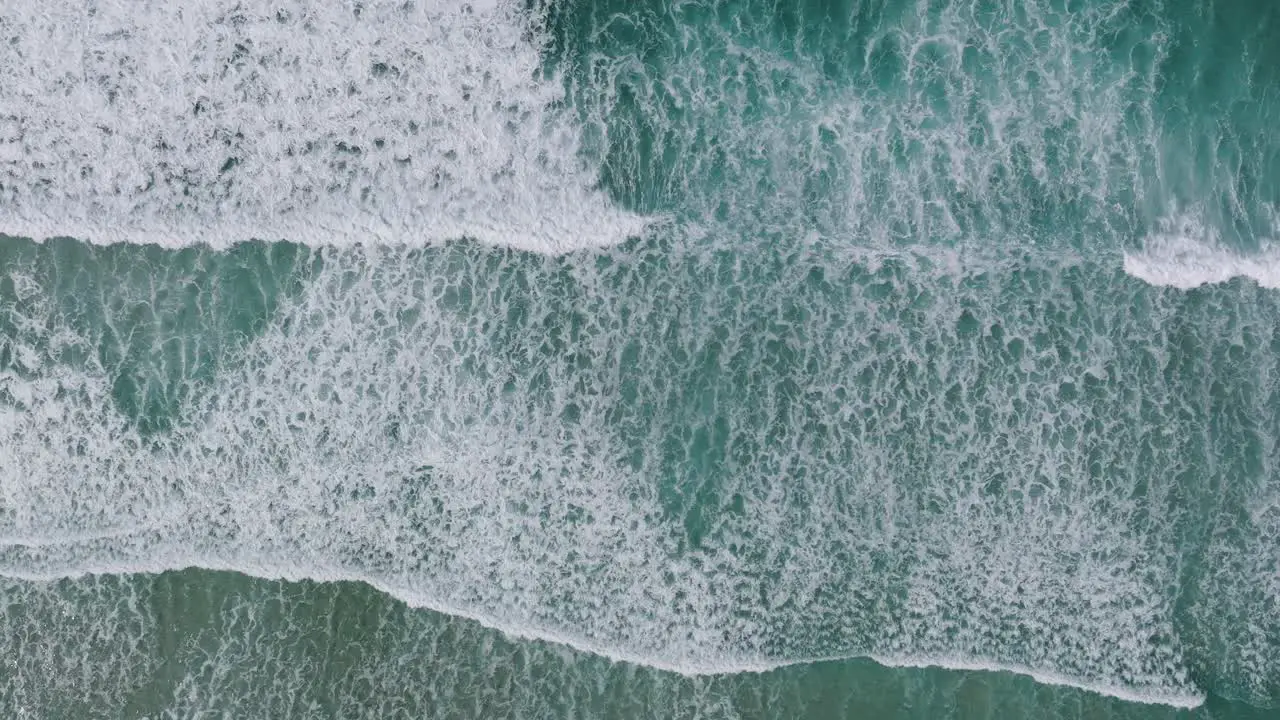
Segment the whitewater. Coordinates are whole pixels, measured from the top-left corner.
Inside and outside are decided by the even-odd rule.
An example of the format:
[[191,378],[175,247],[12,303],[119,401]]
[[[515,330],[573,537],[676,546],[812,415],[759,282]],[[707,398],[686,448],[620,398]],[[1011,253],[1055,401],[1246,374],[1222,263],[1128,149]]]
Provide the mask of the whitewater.
[[[536,656],[547,643],[657,672],[655,687],[722,675],[771,676],[867,657],[886,667],[1003,671],[1136,703],[1196,709],[1212,695],[1268,709],[1280,701],[1280,371],[1279,138],[1265,129],[1277,96],[1254,51],[1189,59],[1180,3],[1088,2],[772,3],[378,2],[57,2],[0,9],[0,372],[0,589],[10,610],[0,629],[13,642],[47,633],[90,668],[152,666],[141,649],[160,631],[135,581],[194,568],[323,588],[356,580],[421,611],[478,623]],[[38,654],[4,667],[0,702],[40,717]],[[213,660],[175,681],[171,714],[202,693],[225,667]],[[1216,61],[1219,116],[1193,117],[1198,77]],[[49,629],[58,617],[98,618],[84,637]],[[125,671],[101,690],[107,708],[138,682]],[[291,688],[246,670],[248,686]],[[712,702],[708,715],[756,716]],[[394,624],[388,647],[414,635]]]

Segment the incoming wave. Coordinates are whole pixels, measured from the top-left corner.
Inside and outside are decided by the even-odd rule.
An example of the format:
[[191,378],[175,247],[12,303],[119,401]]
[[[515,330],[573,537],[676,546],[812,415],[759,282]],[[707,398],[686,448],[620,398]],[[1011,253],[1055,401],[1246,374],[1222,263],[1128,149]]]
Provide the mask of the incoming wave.
[[1146,238],[1141,250],[1124,253],[1124,272],[1151,284],[1184,289],[1225,282],[1237,277],[1249,278],[1263,288],[1280,289],[1280,248],[1264,238],[1260,243],[1261,247],[1248,252],[1227,248],[1197,212],[1179,213],[1159,224],[1159,230]]

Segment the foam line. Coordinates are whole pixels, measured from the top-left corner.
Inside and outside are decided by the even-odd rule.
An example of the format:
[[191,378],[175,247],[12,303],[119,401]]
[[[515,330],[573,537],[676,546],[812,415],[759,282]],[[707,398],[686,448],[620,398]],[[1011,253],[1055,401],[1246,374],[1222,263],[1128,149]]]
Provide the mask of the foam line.
[[986,662],[969,658],[943,657],[889,657],[873,655],[868,658],[886,667],[937,667],[949,670],[962,671],[1006,672],[1030,677],[1040,684],[1071,687],[1130,702],[1170,706],[1176,708],[1193,709],[1203,704],[1206,698],[1205,693],[1171,693],[1167,694],[1140,692],[1111,683],[1099,683],[1076,678],[1063,674],[1013,663]]

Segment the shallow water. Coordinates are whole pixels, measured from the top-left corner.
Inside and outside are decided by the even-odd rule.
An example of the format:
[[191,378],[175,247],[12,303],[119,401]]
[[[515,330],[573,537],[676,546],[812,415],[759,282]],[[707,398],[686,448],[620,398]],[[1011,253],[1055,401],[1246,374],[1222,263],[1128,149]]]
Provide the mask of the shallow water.
[[0,124],[0,558],[9,660],[0,664],[0,704],[20,717],[638,717],[1266,717],[1280,705],[1279,285],[1280,101],[1280,6],[1215,2],[814,2],[790,6],[742,2],[352,3],[318,11],[299,4],[57,4],[1,14],[4,105],[28,108]]

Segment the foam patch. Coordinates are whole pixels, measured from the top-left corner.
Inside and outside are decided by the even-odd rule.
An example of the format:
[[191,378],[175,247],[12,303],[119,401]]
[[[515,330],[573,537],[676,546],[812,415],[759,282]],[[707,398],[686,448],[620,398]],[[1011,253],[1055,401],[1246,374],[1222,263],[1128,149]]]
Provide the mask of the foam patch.
[[491,244],[550,253],[613,244],[642,231],[641,218],[614,208],[594,187],[595,172],[580,160],[575,122],[561,108],[562,84],[540,74],[538,37],[524,15],[509,3],[411,2],[310,3],[213,0],[182,4],[147,2],[58,2],[10,7],[0,21],[0,105],[9,109],[0,115],[0,231],[35,238],[70,235],[92,242],[150,242],[171,247],[202,243],[218,248],[250,239],[284,239],[318,245],[381,243],[412,245],[469,237]]

